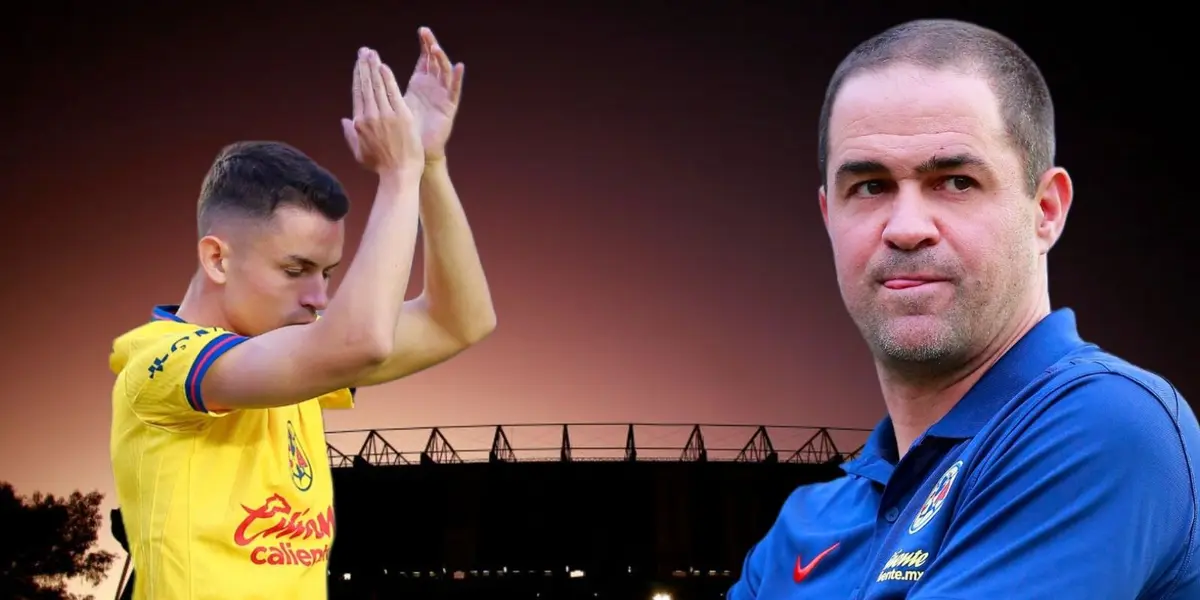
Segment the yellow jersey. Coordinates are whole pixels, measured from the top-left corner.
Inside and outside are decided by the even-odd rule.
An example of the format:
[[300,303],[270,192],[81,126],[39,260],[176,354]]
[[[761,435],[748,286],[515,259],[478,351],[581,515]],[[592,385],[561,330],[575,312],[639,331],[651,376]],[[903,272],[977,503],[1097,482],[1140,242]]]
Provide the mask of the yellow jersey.
[[176,306],[155,307],[154,320],[122,335],[114,343],[109,366],[116,375],[112,398],[111,456],[116,487],[136,575],[134,600],[324,600],[327,596],[327,563],[335,531],[332,485],[325,444],[322,408],[351,408],[353,391],[345,389],[291,406],[216,413],[206,408],[200,385],[208,369],[223,354],[248,338],[224,330],[186,323],[174,314]]

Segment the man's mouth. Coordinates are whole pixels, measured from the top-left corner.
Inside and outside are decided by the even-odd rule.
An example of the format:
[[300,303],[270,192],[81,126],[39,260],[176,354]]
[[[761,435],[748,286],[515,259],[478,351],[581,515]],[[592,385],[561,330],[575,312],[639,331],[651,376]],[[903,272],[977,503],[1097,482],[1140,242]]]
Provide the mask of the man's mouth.
[[892,290],[902,290],[911,289],[935,283],[947,281],[944,279],[925,276],[909,276],[904,276],[890,277],[883,280],[882,285],[886,288]]

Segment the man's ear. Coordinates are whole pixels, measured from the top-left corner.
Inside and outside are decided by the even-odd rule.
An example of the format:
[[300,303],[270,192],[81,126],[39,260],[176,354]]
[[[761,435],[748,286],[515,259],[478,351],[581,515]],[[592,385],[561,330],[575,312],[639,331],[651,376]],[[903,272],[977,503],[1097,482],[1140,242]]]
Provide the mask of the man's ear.
[[1059,166],[1046,171],[1040,179],[1037,195],[1036,232],[1039,242],[1040,254],[1047,254],[1062,236],[1069,210],[1073,200],[1073,184],[1067,171]]
[[229,252],[228,243],[214,235],[206,235],[198,241],[198,256],[201,267],[208,278],[218,285],[226,283]]
[[824,184],[818,188],[818,193],[819,205],[823,220],[827,228],[829,223],[827,198]]

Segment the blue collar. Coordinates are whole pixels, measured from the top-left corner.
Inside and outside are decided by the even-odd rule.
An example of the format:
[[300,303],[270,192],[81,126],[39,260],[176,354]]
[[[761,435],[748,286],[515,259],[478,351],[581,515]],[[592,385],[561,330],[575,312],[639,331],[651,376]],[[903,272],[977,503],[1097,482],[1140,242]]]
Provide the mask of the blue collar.
[[[994,364],[952,409],[926,432],[926,436],[958,440],[974,437],[989,420],[1006,404],[1019,394],[1027,385],[1069,353],[1077,350],[1086,344],[1078,335],[1074,311],[1065,308],[1054,311],[1037,324]],[[847,473],[860,475],[882,483],[887,482],[898,459],[894,430],[890,417],[885,417],[871,433],[858,459],[845,463],[842,467]]]
[[858,458],[841,465],[842,469],[848,474],[861,476],[885,485],[889,480],[898,461],[898,451],[892,422],[890,417],[885,417],[872,431],[862,449]]
[[152,320],[155,321],[168,320],[183,323],[185,321],[176,315],[179,308],[179,305],[158,305],[153,308],[152,313]]

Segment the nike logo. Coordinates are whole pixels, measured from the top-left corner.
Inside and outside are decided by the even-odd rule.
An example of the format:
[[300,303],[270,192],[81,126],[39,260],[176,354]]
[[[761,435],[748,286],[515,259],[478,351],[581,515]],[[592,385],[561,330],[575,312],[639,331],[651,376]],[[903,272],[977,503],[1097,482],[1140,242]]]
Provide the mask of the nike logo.
[[794,570],[793,577],[795,583],[801,583],[810,573],[813,569],[824,557],[837,548],[841,542],[834,544],[830,547],[819,554],[810,561],[808,565],[803,565],[802,558],[798,555]]

